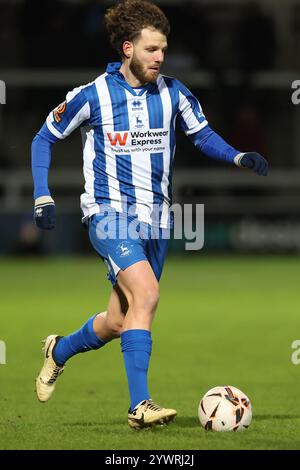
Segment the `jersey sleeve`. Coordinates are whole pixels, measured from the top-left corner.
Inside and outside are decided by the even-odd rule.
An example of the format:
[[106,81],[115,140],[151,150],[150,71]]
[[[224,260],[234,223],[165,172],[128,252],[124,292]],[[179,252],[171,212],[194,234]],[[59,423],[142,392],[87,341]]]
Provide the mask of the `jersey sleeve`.
[[178,112],[178,119],[180,127],[184,131],[186,135],[194,134],[204,128],[208,123],[203,112],[200,104],[196,97],[192,94],[190,90],[184,86],[181,82],[177,80],[178,90],[179,95]]
[[222,160],[231,163],[239,164],[236,161],[236,157],[241,154],[241,153],[230,145],[220,136],[215,132],[207,125],[204,129],[188,136],[197,148],[207,156],[218,160]]
[[46,124],[50,132],[59,139],[63,139],[66,137],[84,122],[89,120],[90,116],[90,104],[84,91],[84,87],[78,87],[71,91],[66,96],[66,100],[50,112],[46,120]]

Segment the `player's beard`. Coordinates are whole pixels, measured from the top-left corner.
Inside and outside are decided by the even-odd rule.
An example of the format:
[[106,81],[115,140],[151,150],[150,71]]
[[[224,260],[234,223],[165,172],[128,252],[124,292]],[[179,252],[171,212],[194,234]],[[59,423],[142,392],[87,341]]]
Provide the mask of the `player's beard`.
[[150,70],[146,68],[144,64],[134,55],[133,56],[131,62],[129,66],[130,70],[132,73],[139,81],[143,85],[149,82],[152,82],[156,80],[158,76],[159,72],[159,69],[156,73],[154,70]]

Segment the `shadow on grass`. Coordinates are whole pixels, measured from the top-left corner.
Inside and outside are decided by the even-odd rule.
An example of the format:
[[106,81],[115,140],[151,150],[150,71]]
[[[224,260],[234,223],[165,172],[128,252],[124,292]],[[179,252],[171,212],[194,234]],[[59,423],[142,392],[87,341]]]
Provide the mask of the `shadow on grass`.
[[[79,421],[75,422],[66,422],[62,423],[63,426],[78,427],[96,427],[107,426],[108,424],[107,422],[100,421],[98,422],[82,421]],[[116,424],[120,424],[120,422],[113,422],[115,423],[109,422],[109,424]]]
[[[83,421],[67,422],[61,423],[65,426],[72,427],[94,428],[95,427],[100,428],[110,426],[122,426],[127,424],[126,420],[114,419],[115,420],[103,421],[102,420],[96,421]],[[170,423],[171,428],[175,427],[184,428],[197,428],[201,427],[199,421],[197,417],[182,417],[178,416],[173,423]],[[280,420],[300,420],[300,414],[280,415],[263,414],[259,415],[254,415],[253,419],[256,421]],[[153,431],[167,427],[169,426],[160,426],[150,429]]]
[[[120,420],[114,419],[116,420],[110,420],[106,422],[102,421],[83,421],[67,422],[61,423],[65,426],[76,427],[99,427],[111,425],[122,425],[127,424],[125,420]],[[173,427],[173,426],[185,428],[199,428],[200,424],[198,419],[194,417],[176,417],[175,421],[169,424]],[[158,429],[166,426],[158,426]],[[152,428],[155,429],[157,428]]]

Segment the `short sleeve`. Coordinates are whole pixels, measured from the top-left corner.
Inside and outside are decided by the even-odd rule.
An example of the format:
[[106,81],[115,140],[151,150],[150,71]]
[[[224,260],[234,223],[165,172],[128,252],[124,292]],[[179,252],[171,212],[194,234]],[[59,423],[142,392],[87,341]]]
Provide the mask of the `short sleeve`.
[[179,97],[179,102],[178,117],[179,123],[182,129],[187,135],[195,133],[199,131],[207,125],[208,123],[203,113],[202,108],[199,102],[196,97],[192,94],[190,90],[184,86],[181,82],[177,80],[178,89]]
[[85,121],[88,121],[90,117],[90,104],[84,91],[84,87],[78,87],[71,91],[66,96],[66,100],[50,112],[46,120],[46,124],[50,132],[58,138],[62,139],[66,137],[77,128]]

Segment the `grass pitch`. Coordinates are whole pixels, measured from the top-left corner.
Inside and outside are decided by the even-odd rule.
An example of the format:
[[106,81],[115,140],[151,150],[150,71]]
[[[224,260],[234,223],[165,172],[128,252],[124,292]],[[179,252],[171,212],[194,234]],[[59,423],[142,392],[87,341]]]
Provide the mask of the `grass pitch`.
[[[178,410],[177,420],[168,427],[138,432],[129,429],[126,420],[129,399],[119,340],[114,341],[100,350],[78,355],[70,360],[63,375],[59,380],[53,398],[46,404],[38,403],[34,391],[35,377],[42,364],[41,340],[50,333],[68,334],[78,328],[91,314],[105,309],[111,285],[105,278],[105,267],[98,258],[27,260],[2,259],[0,263],[1,275],[1,295],[0,340],[5,341],[7,349],[6,365],[0,365],[0,449],[300,449],[300,366],[291,364],[292,342],[300,338],[299,291],[300,265],[298,259],[265,257],[219,258],[192,255],[187,258],[171,258],[167,260],[161,284],[161,298],[153,330],[153,350],[149,374],[150,392],[155,401]],[[210,387],[229,384],[242,389],[252,401],[254,416],[249,430],[243,433],[207,433],[199,426],[197,409],[200,398]]]

